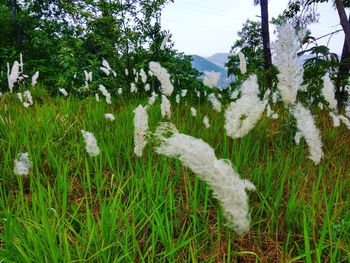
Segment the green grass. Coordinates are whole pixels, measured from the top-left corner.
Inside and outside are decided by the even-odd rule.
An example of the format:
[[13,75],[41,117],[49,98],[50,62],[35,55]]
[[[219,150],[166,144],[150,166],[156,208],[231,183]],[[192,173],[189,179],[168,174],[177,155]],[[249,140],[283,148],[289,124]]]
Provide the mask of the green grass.
[[[206,185],[178,161],[157,155],[151,145],[147,145],[142,158],[137,158],[133,152],[133,111],[139,103],[147,104],[142,98],[117,100],[111,105],[89,99],[81,100],[74,98],[51,98],[42,94],[33,94],[35,105],[28,109],[23,108],[13,94],[0,98],[0,262],[238,262],[350,262],[350,151],[350,132],[343,127],[336,129],[332,128],[326,113],[317,118],[317,126],[321,128],[325,157],[317,167],[308,158],[307,144],[294,145],[292,138],[292,133],[283,119],[276,121],[263,119],[251,133],[241,139],[233,140],[225,135],[223,114],[216,114],[207,103],[194,104],[199,116],[192,118],[190,110],[191,102],[172,105],[172,121],[181,132],[201,138],[215,148],[217,157],[230,160],[242,177],[251,180],[258,190],[249,194],[252,219],[251,229],[242,236],[236,236],[225,224],[221,209]],[[33,163],[30,175],[23,178],[13,175],[14,160],[19,152],[28,152]],[[80,129],[94,132],[102,153],[95,159],[87,155]],[[155,129],[161,118],[158,104],[148,110],[151,129]],[[116,122],[107,122],[104,118],[104,113],[112,112],[116,118]],[[207,130],[201,122],[205,114],[209,116],[211,127]]]

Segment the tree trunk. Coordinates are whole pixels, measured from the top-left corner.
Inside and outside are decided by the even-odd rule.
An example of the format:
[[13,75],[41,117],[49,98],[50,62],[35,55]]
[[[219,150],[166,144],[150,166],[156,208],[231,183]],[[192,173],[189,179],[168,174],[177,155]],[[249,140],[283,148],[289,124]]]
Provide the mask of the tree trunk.
[[269,88],[272,86],[272,62],[270,45],[269,28],[268,4],[268,0],[262,0],[260,1],[261,13],[261,17],[262,35],[263,43],[264,63],[264,67],[266,71],[267,77],[267,84]]
[[16,8],[17,4],[17,0],[11,0],[11,8],[12,14],[11,12],[12,18],[12,20],[14,24],[16,23],[17,7]]
[[11,14],[12,20],[13,34],[13,38],[17,45],[17,48],[20,47],[23,42],[24,38],[24,33],[23,24],[20,19],[19,21],[17,18],[17,0],[10,0],[11,4]]
[[348,21],[344,6],[342,0],[335,0],[336,9],[337,9],[340,21],[341,26],[342,26],[347,44],[348,49],[350,50],[350,25]]
[[[347,93],[345,90],[346,83],[345,80],[347,80],[349,71],[350,70],[349,63],[349,62],[344,63],[344,60],[350,57],[350,51],[347,39],[345,37],[344,42],[340,61],[341,63],[339,67],[335,85],[336,88],[335,95],[338,102],[338,109],[339,109],[344,106],[347,98]],[[350,13],[349,15],[349,19],[347,23],[350,25]]]
[[20,30],[18,26],[17,15],[17,0],[10,0],[11,6],[11,10],[12,28],[13,32],[12,34],[13,40],[17,46],[18,49],[19,43],[19,36]]

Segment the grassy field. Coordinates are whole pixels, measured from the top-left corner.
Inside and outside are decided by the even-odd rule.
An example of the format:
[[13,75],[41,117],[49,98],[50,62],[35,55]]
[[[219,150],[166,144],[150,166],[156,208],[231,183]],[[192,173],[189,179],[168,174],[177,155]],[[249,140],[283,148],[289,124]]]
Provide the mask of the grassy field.
[[[32,91],[35,103],[29,110],[22,107],[15,95],[0,96],[0,262],[350,262],[350,131],[343,127],[334,130],[326,113],[318,114],[316,122],[322,133],[325,157],[317,167],[309,158],[307,146],[303,141],[298,147],[293,141],[293,131],[282,117],[278,120],[262,119],[253,131],[242,139],[233,140],[225,135],[223,114],[214,113],[209,104],[188,101],[172,105],[172,121],[180,132],[201,138],[215,148],[217,157],[230,160],[242,177],[248,179],[255,184],[257,191],[249,193],[252,219],[251,230],[239,237],[225,225],[221,209],[208,187],[178,161],[157,155],[151,145],[147,145],[142,158],[137,158],[133,151],[133,111],[139,103],[147,104],[145,99],[114,100],[112,106],[90,99],[80,100],[76,98],[51,98],[43,93]],[[14,162],[18,152],[28,152],[33,164],[30,175],[22,178],[13,174]],[[88,157],[80,129],[94,133],[102,153],[96,158]],[[154,129],[161,120],[159,101],[149,111],[150,128]],[[205,114],[209,116],[211,127],[207,130],[201,122]],[[113,113],[116,118],[115,123],[104,120],[104,113]],[[197,108],[198,117],[191,117],[190,106]]]

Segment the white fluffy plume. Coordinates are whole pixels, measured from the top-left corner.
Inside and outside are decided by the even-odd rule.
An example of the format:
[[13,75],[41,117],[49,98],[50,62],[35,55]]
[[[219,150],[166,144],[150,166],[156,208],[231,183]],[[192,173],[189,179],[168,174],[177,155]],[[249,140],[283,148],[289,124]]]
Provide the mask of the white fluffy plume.
[[340,125],[340,120],[337,115],[333,112],[330,112],[329,114],[332,120],[333,126],[334,127],[339,127]]
[[19,73],[22,74],[23,74],[23,67],[24,65],[23,60],[23,56],[21,52],[20,54],[20,58],[19,69]]
[[162,138],[161,145],[155,150],[160,154],[179,159],[183,165],[191,169],[197,176],[208,184],[213,191],[214,196],[221,204],[226,219],[229,226],[232,227],[237,234],[242,234],[249,229],[250,219],[248,201],[246,190],[255,190],[255,186],[249,181],[240,179],[239,175],[232,167],[229,161],[217,159],[213,149],[206,143],[202,140],[180,133],[174,132],[170,138]]
[[146,135],[148,127],[148,119],[147,108],[142,106],[143,105],[139,105],[134,111],[135,115],[134,120],[134,144],[135,144],[134,148],[134,152],[138,157],[142,157],[142,152],[146,144],[147,144]]
[[220,72],[210,71],[204,71],[204,75],[203,82],[204,84],[211,88],[217,87],[219,86],[220,74],[221,76]]
[[69,95],[68,94],[68,92],[63,88],[59,88],[59,92],[63,94],[65,96]]
[[91,71],[89,72],[85,70],[84,69],[85,83],[91,82],[92,80],[92,72]]
[[148,90],[149,92],[151,88],[149,83],[146,83],[144,87],[144,89],[147,93]]
[[104,67],[100,67],[101,72],[102,70],[108,77],[110,75],[110,71],[106,68]]
[[296,101],[298,91],[301,87],[303,80],[303,67],[298,61],[297,53],[300,47],[299,43],[299,39],[295,32],[295,30],[292,25],[288,24],[281,26],[278,30],[278,38],[277,42],[273,46],[275,51],[274,62],[280,72],[277,76],[279,81],[277,87],[280,92],[282,96],[283,101],[285,105],[294,104]]
[[207,129],[208,127],[209,129],[210,125],[208,116],[205,116],[203,119],[203,123]]
[[169,100],[168,100],[166,96],[162,95],[161,106],[161,114],[163,118],[167,118],[170,119],[171,117],[171,104]]
[[240,91],[236,90],[232,92],[230,98],[232,100],[233,100],[237,99],[239,95],[239,92]]
[[7,64],[7,68],[8,72],[7,71],[8,83],[9,89],[11,93],[12,93],[14,85],[18,80],[19,79],[20,71],[20,65],[18,61],[15,61],[12,67],[11,71],[10,72],[10,68],[9,64]]
[[348,128],[346,129],[350,129],[350,122],[348,118],[342,115],[339,115],[338,117],[341,122]]
[[[266,99],[262,101],[257,97],[258,89],[257,79],[255,75],[246,80],[244,84],[243,82],[242,97],[238,100],[231,103],[225,112],[225,126],[227,133],[227,135],[233,138],[240,138],[244,136],[249,133],[251,129],[253,129],[260,118],[265,109],[267,103]],[[248,92],[248,86],[251,88],[251,93]]]
[[337,100],[335,99],[334,86],[330,79],[329,74],[327,74],[323,77],[324,85],[322,89],[322,94],[326,101],[328,102],[329,106],[330,109],[335,110],[337,106]]
[[112,70],[108,62],[108,61],[103,58],[102,60],[102,64],[107,70],[112,71]]
[[208,99],[211,103],[213,107],[214,110],[218,112],[221,112],[221,102],[216,98],[215,94],[211,93],[208,97]]
[[161,44],[160,49],[163,50],[164,50],[169,39],[171,35],[172,34],[167,34],[164,38]]
[[322,143],[321,139],[320,132],[315,125],[313,117],[310,111],[303,106],[302,104],[298,103],[292,109],[292,113],[296,119],[297,123],[297,128],[302,134],[309,148],[310,154],[309,158],[315,162],[315,165],[319,163],[323,156]]
[[23,97],[21,93],[17,93],[17,96],[18,98],[21,102],[24,107],[27,108],[31,105],[33,105],[33,100],[31,94],[29,90],[26,90],[23,95]]
[[27,102],[28,103],[30,104],[28,105],[33,105],[33,100],[31,94],[29,90],[27,90],[24,92],[24,96]]
[[170,96],[172,93],[174,89],[174,88],[170,80],[170,76],[166,69],[161,66],[158,62],[151,61],[149,64],[149,68],[152,73],[157,77],[161,84],[162,93],[167,96]]
[[111,96],[109,92],[107,91],[106,87],[101,84],[99,84],[99,91],[102,93],[105,98],[107,103],[109,104],[113,103],[111,101]]
[[85,147],[86,151],[91,157],[95,157],[100,154],[100,150],[97,144],[97,141],[93,133],[91,133],[87,131],[81,130],[81,132],[85,142]]
[[158,96],[159,95],[154,92],[153,91],[151,97],[149,97],[148,102],[148,104],[152,106],[155,102]]
[[106,113],[104,116],[106,120],[113,122],[115,120],[115,116],[111,113]]
[[266,101],[260,101],[257,97],[249,96],[245,96],[240,99],[236,102],[232,102],[228,108],[225,112],[225,126],[227,133],[227,135],[233,138],[241,138],[247,134],[253,129],[260,118],[264,110],[266,105]]
[[141,81],[145,84],[147,81],[147,76],[145,71],[143,70],[145,69],[141,69],[139,74],[141,78]]
[[278,119],[279,115],[278,117],[278,113],[277,113],[271,109],[270,105],[268,104],[266,108],[267,110],[267,117],[274,119]]
[[19,102],[23,103],[23,98],[21,93],[17,93],[17,98],[21,101]]
[[39,71],[36,71],[34,75],[32,77],[32,84],[33,88],[37,83],[37,80],[39,76]]
[[350,105],[348,104],[345,108],[345,115],[350,118]]
[[258,84],[256,75],[252,75],[246,80],[242,83],[241,92],[241,97],[248,96],[252,96],[257,97],[259,93],[259,86]]
[[190,110],[193,117],[195,117],[197,114],[197,112],[195,108],[191,107]]
[[29,158],[29,154],[27,153],[19,153],[16,160],[15,161],[14,172],[16,175],[23,176],[27,176],[29,173],[31,166],[31,162]]
[[330,112],[329,114],[332,119],[333,125],[333,127],[339,127],[341,123],[342,122],[349,130],[350,128],[350,120],[346,117],[343,115],[338,115],[333,112]]
[[299,131],[295,134],[294,139],[295,142],[298,146],[300,143],[301,138],[303,138],[303,134]]
[[131,83],[130,86],[130,92],[132,93],[136,93],[137,91],[137,87],[135,83]]
[[245,55],[240,51],[239,53],[238,51],[238,54],[240,62],[239,66],[241,74],[245,74],[247,72],[246,63]]

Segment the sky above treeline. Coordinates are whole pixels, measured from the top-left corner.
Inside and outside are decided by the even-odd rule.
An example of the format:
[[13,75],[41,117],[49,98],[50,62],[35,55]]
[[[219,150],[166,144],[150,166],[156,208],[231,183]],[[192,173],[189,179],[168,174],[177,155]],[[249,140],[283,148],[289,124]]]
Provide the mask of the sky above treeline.
[[[162,16],[162,25],[164,30],[170,30],[172,35],[172,39],[175,43],[175,49],[186,54],[196,54],[206,57],[220,52],[228,53],[235,40],[237,39],[237,32],[241,30],[243,24],[247,19],[259,21],[260,7],[253,5],[253,0],[175,0],[175,3],[168,4],[163,11]],[[314,24],[309,27],[313,36],[317,38],[341,28],[336,10],[330,3],[318,4],[318,11],[320,15],[319,23]],[[333,53],[341,54],[344,38],[344,34],[341,32],[330,37],[326,37],[319,40],[317,44],[327,45]],[[269,17],[277,17],[287,6],[289,0],[269,0]],[[272,25],[270,32],[272,40],[276,39],[274,33],[275,29]]]

